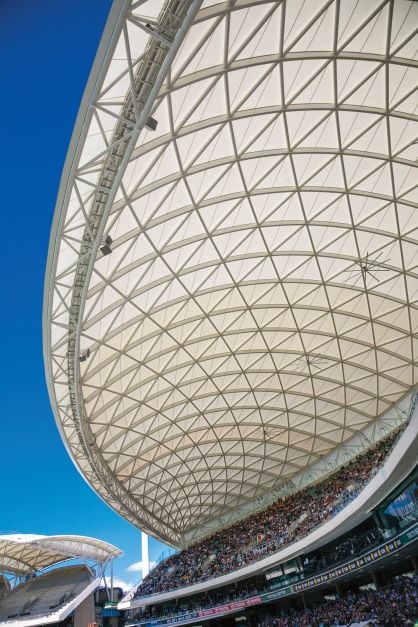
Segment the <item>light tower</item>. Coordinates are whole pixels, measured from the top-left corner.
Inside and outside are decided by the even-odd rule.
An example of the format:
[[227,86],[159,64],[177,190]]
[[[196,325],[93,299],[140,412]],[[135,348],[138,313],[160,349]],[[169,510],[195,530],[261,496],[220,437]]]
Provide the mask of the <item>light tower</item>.
[[142,572],[142,580],[148,575],[150,569],[149,558],[148,535],[143,531],[141,531],[141,550]]

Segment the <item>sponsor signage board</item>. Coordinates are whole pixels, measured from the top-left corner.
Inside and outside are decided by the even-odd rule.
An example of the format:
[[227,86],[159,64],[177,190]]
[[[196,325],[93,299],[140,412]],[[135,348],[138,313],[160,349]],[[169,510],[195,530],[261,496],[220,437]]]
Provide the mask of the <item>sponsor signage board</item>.
[[199,611],[198,614],[199,617],[204,617],[225,614],[229,612],[238,610],[253,606],[259,604],[263,602],[262,596],[253,597],[211,608]]

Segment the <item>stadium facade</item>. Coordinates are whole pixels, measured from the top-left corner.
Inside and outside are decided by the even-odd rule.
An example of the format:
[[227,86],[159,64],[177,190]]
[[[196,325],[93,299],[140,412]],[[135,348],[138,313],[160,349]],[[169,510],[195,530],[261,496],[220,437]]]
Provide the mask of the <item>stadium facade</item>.
[[[221,3],[215,0],[114,1],[81,106],[63,173],[51,235],[44,298],[44,351],[49,392],[60,433],[79,471],[102,498],[128,520],[169,545],[184,549],[306,490],[336,475],[397,430],[403,433],[357,493],[350,483],[344,487],[353,497],[342,511],[283,553],[267,556],[268,562],[249,566],[252,575],[322,546],[357,527],[413,472],[416,464],[416,348],[417,292],[416,43],[417,3],[409,0],[320,0],[239,0]],[[163,590],[166,599],[180,594]],[[232,572],[229,582],[243,578]]]

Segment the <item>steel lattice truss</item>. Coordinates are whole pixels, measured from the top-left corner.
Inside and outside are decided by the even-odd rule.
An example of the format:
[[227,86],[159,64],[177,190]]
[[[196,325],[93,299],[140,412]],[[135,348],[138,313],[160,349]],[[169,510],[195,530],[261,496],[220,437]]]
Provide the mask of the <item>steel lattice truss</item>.
[[[393,409],[415,386],[413,345],[417,298],[416,45],[417,3],[406,0],[307,0],[211,2],[121,2],[114,5],[93,74],[64,173],[50,248],[45,305],[45,350],[50,391],[61,432],[76,463],[93,487],[121,514],[169,543],[181,545],[272,499],[283,484],[320,466],[324,459],[352,442],[367,443],[357,436],[389,415],[393,425]],[[150,114],[158,124],[155,131],[145,127]],[[111,254],[102,247],[109,236]]]

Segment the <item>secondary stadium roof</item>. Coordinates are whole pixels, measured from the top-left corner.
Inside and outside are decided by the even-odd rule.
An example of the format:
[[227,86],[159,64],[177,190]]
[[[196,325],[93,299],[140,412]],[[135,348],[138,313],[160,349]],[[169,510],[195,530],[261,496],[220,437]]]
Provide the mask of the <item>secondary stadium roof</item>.
[[0,573],[6,572],[19,576],[54,565],[65,560],[81,558],[94,560],[96,562],[104,562],[122,555],[122,551],[107,542],[88,537],[67,535],[51,536],[28,534],[8,534],[0,536]]
[[51,239],[46,282],[44,328],[47,375],[56,418],[67,448],[86,479],[109,504],[134,523],[169,543],[180,545],[272,500],[282,486],[305,471],[331,469],[322,461],[334,452],[333,463],[341,462],[337,452],[381,419],[394,423],[394,408],[415,386],[413,335],[416,328],[417,264],[416,30],[418,3],[406,0],[334,0],[230,1],[115,1],[83,100],[63,174]]

